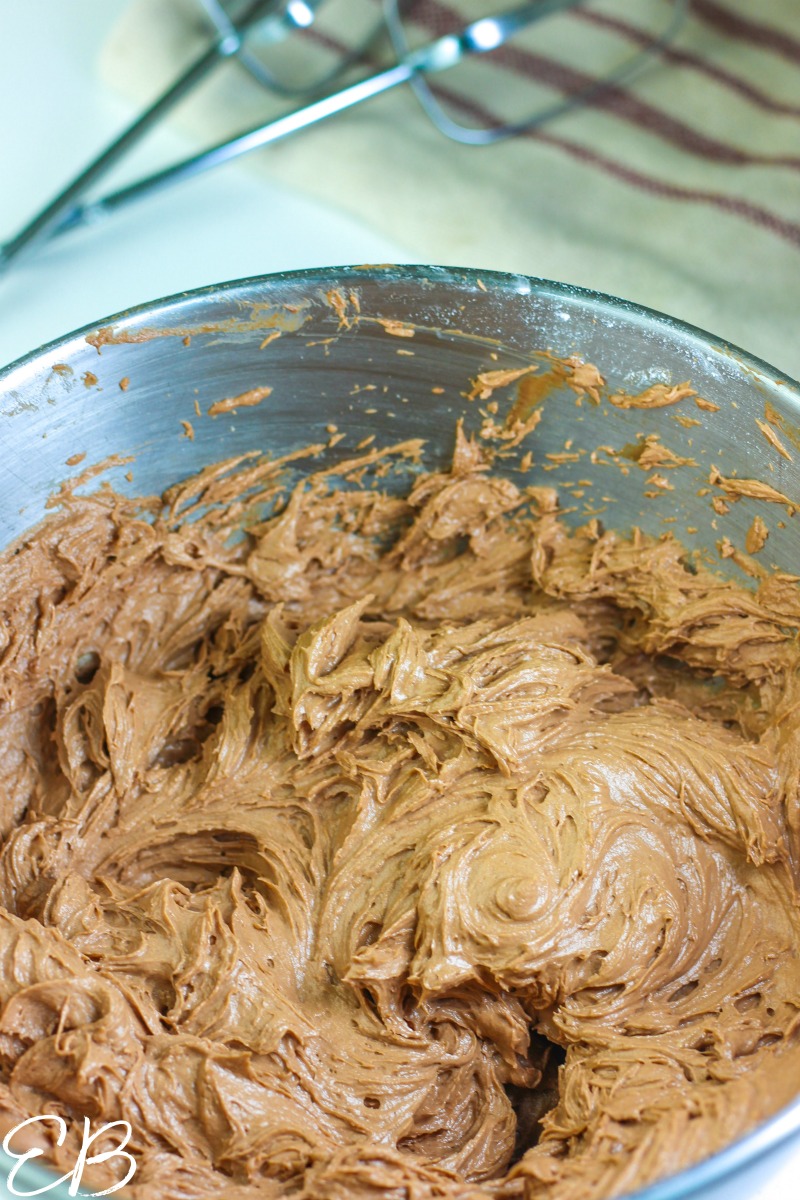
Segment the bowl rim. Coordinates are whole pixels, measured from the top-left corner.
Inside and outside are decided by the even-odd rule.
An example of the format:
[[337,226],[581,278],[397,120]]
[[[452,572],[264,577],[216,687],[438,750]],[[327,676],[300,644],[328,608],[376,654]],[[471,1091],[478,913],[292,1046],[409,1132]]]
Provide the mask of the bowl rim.
[[[539,295],[586,303],[665,329],[709,350],[733,359],[740,369],[759,374],[800,397],[800,382],[752,353],[704,329],[656,309],[603,292],[533,276],[495,270],[413,263],[409,264],[347,265],[303,269],[248,276],[178,292],[130,307],[87,324],[31,350],[0,369],[0,389],[19,371],[34,366],[39,359],[103,327],[128,325],[175,307],[191,306],[205,298],[217,298],[270,285],[299,284],[311,287],[338,282],[356,283],[372,280],[463,286],[471,284],[477,295],[486,290],[523,296]],[[800,1132],[800,1091],[797,1097],[735,1142],[685,1170],[639,1190],[625,1193],[620,1200],[682,1200],[753,1164]],[[20,1165],[19,1180],[40,1183],[52,1176],[48,1167],[31,1162]],[[0,1149],[0,1174],[8,1158]]]
[[704,348],[734,359],[740,366],[767,376],[773,382],[800,393],[800,381],[738,345],[707,330],[657,309],[604,292],[540,277],[496,270],[428,264],[401,263],[330,266],[246,276],[166,295],[96,319],[27,352],[0,369],[0,385],[4,384],[10,375],[33,364],[41,357],[103,327],[120,325],[180,305],[191,305],[205,298],[218,297],[267,284],[304,283],[311,286],[336,281],[356,282],[368,279],[457,285],[470,284],[479,291],[487,291],[486,284],[491,284],[493,292],[560,297],[566,300],[586,302],[660,327],[702,344]]

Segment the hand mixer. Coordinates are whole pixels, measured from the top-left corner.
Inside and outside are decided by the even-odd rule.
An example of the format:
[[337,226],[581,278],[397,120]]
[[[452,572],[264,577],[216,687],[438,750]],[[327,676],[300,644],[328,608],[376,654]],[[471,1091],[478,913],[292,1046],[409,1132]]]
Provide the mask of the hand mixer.
[[[580,6],[585,0],[533,0],[466,23],[460,29],[410,48],[398,0],[383,0],[382,20],[360,46],[344,55],[335,67],[308,87],[296,88],[281,82],[248,47],[248,37],[257,31],[259,45],[279,43],[292,32],[307,29],[315,23],[320,0],[255,0],[234,12],[218,0],[199,0],[216,33],[209,45],[147,109],[142,113],[15,236],[0,247],[0,269],[53,236],[106,217],[142,197],[290,135],[400,85],[410,83],[430,120],[448,137],[471,145],[488,144],[533,128],[588,100],[600,89],[623,82],[674,39],[687,14],[689,0],[672,0],[666,28],[609,74],[524,120],[479,130],[459,124],[441,108],[426,79],[451,68],[469,57],[495,51],[524,29],[552,14]],[[81,199],[142,137],[220,64],[234,57],[265,87],[281,96],[305,96],[307,102],[272,120],[246,130],[91,202]],[[365,56],[378,32],[388,29],[396,61],[338,90],[334,85],[343,72]]]

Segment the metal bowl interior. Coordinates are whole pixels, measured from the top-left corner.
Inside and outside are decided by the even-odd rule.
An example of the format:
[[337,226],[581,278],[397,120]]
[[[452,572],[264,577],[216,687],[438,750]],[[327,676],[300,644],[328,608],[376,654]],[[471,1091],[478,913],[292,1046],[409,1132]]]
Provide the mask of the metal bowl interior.
[[[517,454],[497,465],[520,482],[559,488],[567,522],[578,526],[593,516],[621,532],[636,526],[655,536],[670,530],[705,563],[747,582],[732,558],[719,556],[721,538],[740,548],[756,514],[771,531],[761,560],[768,568],[794,572],[800,559],[800,529],[793,505],[744,498],[722,516],[711,504],[722,492],[709,481],[713,467],[726,477],[761,480],[800,504],[800,386],[735,347],[673,319],[606,296],[525,277],[426,266],[324,269],[244,280],[177,296],[118,315],[39,350],[0,372],[0,547],[7,546],[45,515],[47,500],[67,476],[117,455],[100,477],[125,494],[154,494],[214,461],[254,451],[278,456],[330,438],[330,425],[345,436],[325,457],[332,466],[372,434],[381,445],[422,437],[425,468],[442,467],[452,453],[455,421],[462,416],[467,429],[480,429],[486,404],[467,398],[479,373],[538,365],[537,378],[550,372],[553,360],[575,355],[598,366],[607,383],[599,403],[577,395],[556,377],[542,394],[542,421]],[[639,1194],[638,1200],[672,1200],[731,1177],[800,1130],[800,1100],[722,1153]],[[614,406],[607,397],[689,380],[703,402],[646,410]],[[684,463],[668,472],[670,488],[652,487],[652,473],[636,465],[642,439],[652,434]],[[273,389],[259,403],[212,415],[207,410],[220,400],[265,387]],[[31,1161],[15,1177],[29,1193],[54,1177]],[[757,420],[779,435],[785,454],[768,442]],[[512,387],[494,393],[502,408],[513,395]],[[7,1174],[13,1161],[0,1153],[0,1173]],[[67,1197],[68,1181],[48,1194]]]

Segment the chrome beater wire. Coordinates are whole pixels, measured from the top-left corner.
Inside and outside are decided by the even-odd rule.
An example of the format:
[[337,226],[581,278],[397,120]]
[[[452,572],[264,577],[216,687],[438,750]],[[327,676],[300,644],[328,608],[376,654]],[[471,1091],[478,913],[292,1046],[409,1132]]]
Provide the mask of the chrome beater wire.
[[[247,35],[257,27],[261,28],[266,41],[277,42],[293,30],[307,28],[314,21],[319,0],[249,0],[233,18],[216,0],[200,0],[216,32],[214,40],[155,101],[150,104],[137,118],[13,237],[0,246],[0,272],[19,256],[55,235],[85,222],[80,215],[88,207],[79,203],[90,187],[105,175],[152,129],[222,62],[243,55]],[[318,84],[324,89],[349,63],[345,61]],[[260,71],[258,62],[245,52],[245,65],[258,79]],[[263,77],[258,81],[268,83]]]
[[[346,71],[365,58],[374,42],[385,30],[385,22],[382,16],[376,20],[373,28],[361,42],[347,51],[333,67],[310,83],[294,86],[283,81],[243,42],[235,57],[256,82],[277,95],[289,98],[315,95],[323,92]],[[236,26],[222,0],[197,0],[217,31],[220,40],[235,35]],[[295,29],[301,31],[313,25],[322,0],[288,0],[286,11]],[[279,42],[287,35],[286,23],[266,20],[253,30],[261,47]]]
[[[474,128],[455,121],[444,111],[424,77],[418,74],[409,82],[426,115],[444,136],[461,143],[471,145],[487,145],[535,129],[577,107],[584,105],[606,89],[621,85],[632,78],[677,37],[688,16],[690,0],[671,0],[671,9],[663,29],[645,46],[622,61],[616,68],[563,99],[541,109],[524,119],[487,128]],[[410,48],[406,32],[406,22],[401,16],[398,0],[383,0],[384,18],[397,58],[405,57]],[[569,0],[565,2],[543,0],[542,7],[553,13],[580,6],[584,0]]]
[[[140,198],[277,141],[402,84],[410,83],[430,120],[447,137],[466,144],[486,145],[534,128],[586,102],[603,89],[626,81],[675,37],[686,16],[691,0],[671,0],[670,19],[659,36],[607,75],[521,121],[475,130],[456,122],[443,111],[428,84],[427,77],[448,70],[467,59],[499,49],[522,31],[551,15],[584,5],[585,0],[533,0],[476,20],[413,49],[409,45],[396,0],[383,0],[383,21],[356,50],[346,52],[332,70],[325,71],[310,87],[295,89],[284,84],[243,45],[248,32],[257,26],[261,44],[279,43],[289,32],[306,30],[314,21],[321,0],[256,0],[238,16],[232,16],[222,0],[200,0],[216,31],[216,41],[144,113],[15,237],[0,248],[0,271],[22,252],[55,235],[100,220]],[[95,200],[79,202],[89,187],[219,62],[234,56],[262,85],[283,96],[324,94],[276,118],[242,132]],[[397,62],[354,83],[325,94],[325,88],[368,51],[385,22]]]

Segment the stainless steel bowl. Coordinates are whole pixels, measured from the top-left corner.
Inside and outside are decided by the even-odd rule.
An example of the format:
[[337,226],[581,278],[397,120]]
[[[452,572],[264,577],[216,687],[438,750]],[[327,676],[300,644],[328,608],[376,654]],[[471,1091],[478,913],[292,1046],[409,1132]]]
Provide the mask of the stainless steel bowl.
[[[526,277],[432,267],[369,267],[308,271],[245,280],[181,295],[118,315],[43,348],[0,373],[0,546],[5,546],[44,516],[47,497],[77,468],[67,460],[85,453],[84,466],[115,454],[136,456],[134,463],[111,466],[102,477],[123,493],[155,493],[212,461],[253,450],[280,454],[329,437],[325,427],[334,423],[346,437],[328,454],[334,462],[372,433],[380,443],[421,436],[426,442],[425,466],[439,466],[449,460],[456,417],[478,428],[480,402],[466,399],[471,380],[484,371],[549,363],[543,352],[563,358],[576,354],[598,366],[612,392],[638,393],[656,382],[690,382],[718,411],[687,404],[645,411],[577,401],[572,390],[555,387],[544,401],[542,422],[523,449],[535,449],[526,483],[559,486],[590,478],[566,519],[578,525],[595,513],[609,527],[627,530],[634,524],[656,536],[669,529],[707,561],[744,579],[733,559],[718,556],[721,537],[741,548],[754,515],[762,515],[771,532],[761,559],[765,565],[800,574],[800,519],[783,505],[744,498],[722,517],[713,508],[712,466],[724,476],[762,480],[800,505],[800,385],[777,375],[771,367],[693,327],[607,296]],[[673,1200],[701,1189],[729,1200],[745,1169],[766,1171],[800,1130],[800,1099],[744,1139],[696,1167],[640,1193],[637,1200]],[[635,461],[638,441],[650,433],[689,464],[670,472],[671,492],[654,489]],[[206,414],[213,402],[263,386],[273,390],[260,404],[217,416]],[[54,1179],[33,1162],[17,1172],[17,1187],[30,1190]],[[787,459],[770,445],[757,424],[767,414],[791,456]],[[601,444],[621,452],[614,463],[593,464],[588,454]],[[558,465],[545,455],[562,453],[568,440],[580,461]],[[394,321],[413,327],[414,337],[398,337]],[[12,1161],[0,1153],[0,1176],[8,1173]],[[67,1182],[47,1194],[66,1198]]]

